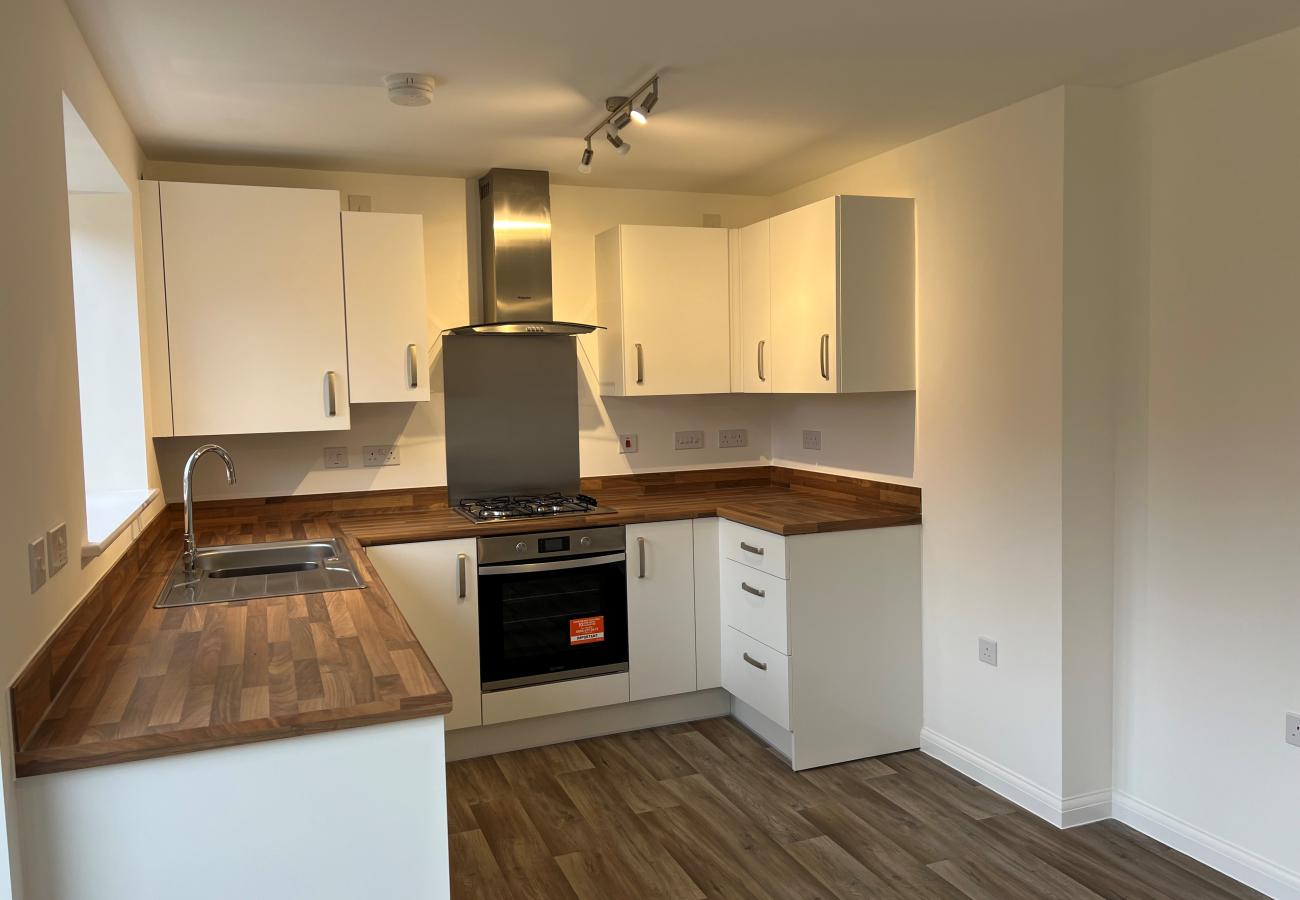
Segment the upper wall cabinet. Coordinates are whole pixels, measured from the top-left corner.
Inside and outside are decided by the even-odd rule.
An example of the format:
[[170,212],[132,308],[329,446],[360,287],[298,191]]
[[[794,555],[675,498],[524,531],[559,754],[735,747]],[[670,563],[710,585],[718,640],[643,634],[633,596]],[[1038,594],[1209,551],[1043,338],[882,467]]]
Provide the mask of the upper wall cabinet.
[[428,373],[428,330],[426,313],[423,241],[423,219],[420,215],[365,212],[342,212],[342,229],[350,392],[353,403],[429,400],[430,396]]
[[741,391],[748,393],[769,393],[773,392],[771,317],[769,220],[764,220],[739,230],[739,289],[740,303],[739,334],[737,344],[740,355]]
[[615,396],[728,393],[731,389],[729,267],[728,231],[718,228],[621,225],[596,237],[598,323],[608,329],[599,334],[601,394]]
[[[914,200],[840,195],[777,216],[767,221],[770,268],[765,272],[761,262],[761,233],[742,234],[742,322],[752,322],[741,349],[758,359],[763,306],[770,302],[770,362],[762,374],[778,393],[840,393],[915,390],[915,257]],[[753,369],[757,391],[764,385],[754,364]],[[753,383],[747,376],[744,389],[750,390]]]
[[196,435],[348,429],[349,423],[348,368],[339,226],[340,195],[333,191],[167,182],[160,185],[162,267],[165,286],[167,359],[169,363],[173,435]]

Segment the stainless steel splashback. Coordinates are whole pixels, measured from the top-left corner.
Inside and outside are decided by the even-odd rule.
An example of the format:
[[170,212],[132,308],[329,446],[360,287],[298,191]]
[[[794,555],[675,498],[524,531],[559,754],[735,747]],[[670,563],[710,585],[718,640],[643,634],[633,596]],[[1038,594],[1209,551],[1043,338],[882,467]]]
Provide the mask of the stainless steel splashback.
[[492,168],[479,182],[483,284],[483,323],[541,322],[552,320],[552,274],[550,248],[551,228],[548,172]]
[[454,505],[463,499],[555,491],[577,493],[580,478],[577,365],[575,341],[570,337],[559,335],[533,335],[526,339],[504,334],[467,334],[446,334],[443,339],[448,500]]

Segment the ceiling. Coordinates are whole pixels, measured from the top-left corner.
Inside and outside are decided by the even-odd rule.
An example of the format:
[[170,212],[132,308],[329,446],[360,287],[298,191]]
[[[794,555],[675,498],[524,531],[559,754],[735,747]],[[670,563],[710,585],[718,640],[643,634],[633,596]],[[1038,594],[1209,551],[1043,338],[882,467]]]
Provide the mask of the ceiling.
[[[550,169],[556,182],[769,194],[1063,83],[1117,86],[1300,24],[1297,0],[666,0],[644,4],[587,0],[274,0],[68,0],[97,58],[149,158],[460,176],[474,176],[493,166]],[[598,142],[593,173],[577,174],[582,135],[604,115],[603,97],[633,88],[656,70],[662,70],[662,99],[648,126],[628,126],[632,152],[620,159]],[[382,78],[397,71],[427,71],[440,81],[431,106],[404,109],[387,102]]]

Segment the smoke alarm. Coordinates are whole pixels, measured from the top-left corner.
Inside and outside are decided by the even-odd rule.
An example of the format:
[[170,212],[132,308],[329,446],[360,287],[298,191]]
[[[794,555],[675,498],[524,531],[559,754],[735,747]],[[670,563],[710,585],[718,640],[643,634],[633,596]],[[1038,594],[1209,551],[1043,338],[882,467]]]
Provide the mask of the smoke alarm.
[[425,74],[415,73],[398,73],[387,76],[385,80],[389,98],[392,103],[402,106],[421,106],[430,104],[435,84],[434,77]]

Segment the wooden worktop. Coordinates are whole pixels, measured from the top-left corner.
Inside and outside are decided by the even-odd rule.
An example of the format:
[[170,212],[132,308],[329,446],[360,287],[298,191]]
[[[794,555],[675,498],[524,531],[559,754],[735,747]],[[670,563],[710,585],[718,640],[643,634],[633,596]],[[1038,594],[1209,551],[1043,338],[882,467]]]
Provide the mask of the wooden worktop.
[[152,608],[180,548],[179,515],[170,507],[77,608],[17,680],[12,691],[19,777],[447,713],[453,698],[363,552],[370,545],[577,527],[720,516],[783,535],[920,523],[920,489],[767,467],[584,479],[583,488],[614,513],[527,522],[479,524],[465,520],[447,506],[445,488],[216,502],[195,505],[199,544],[211,545],[339,536],[347,542],[367,587],[361,590],[263,599],[168,610]]

